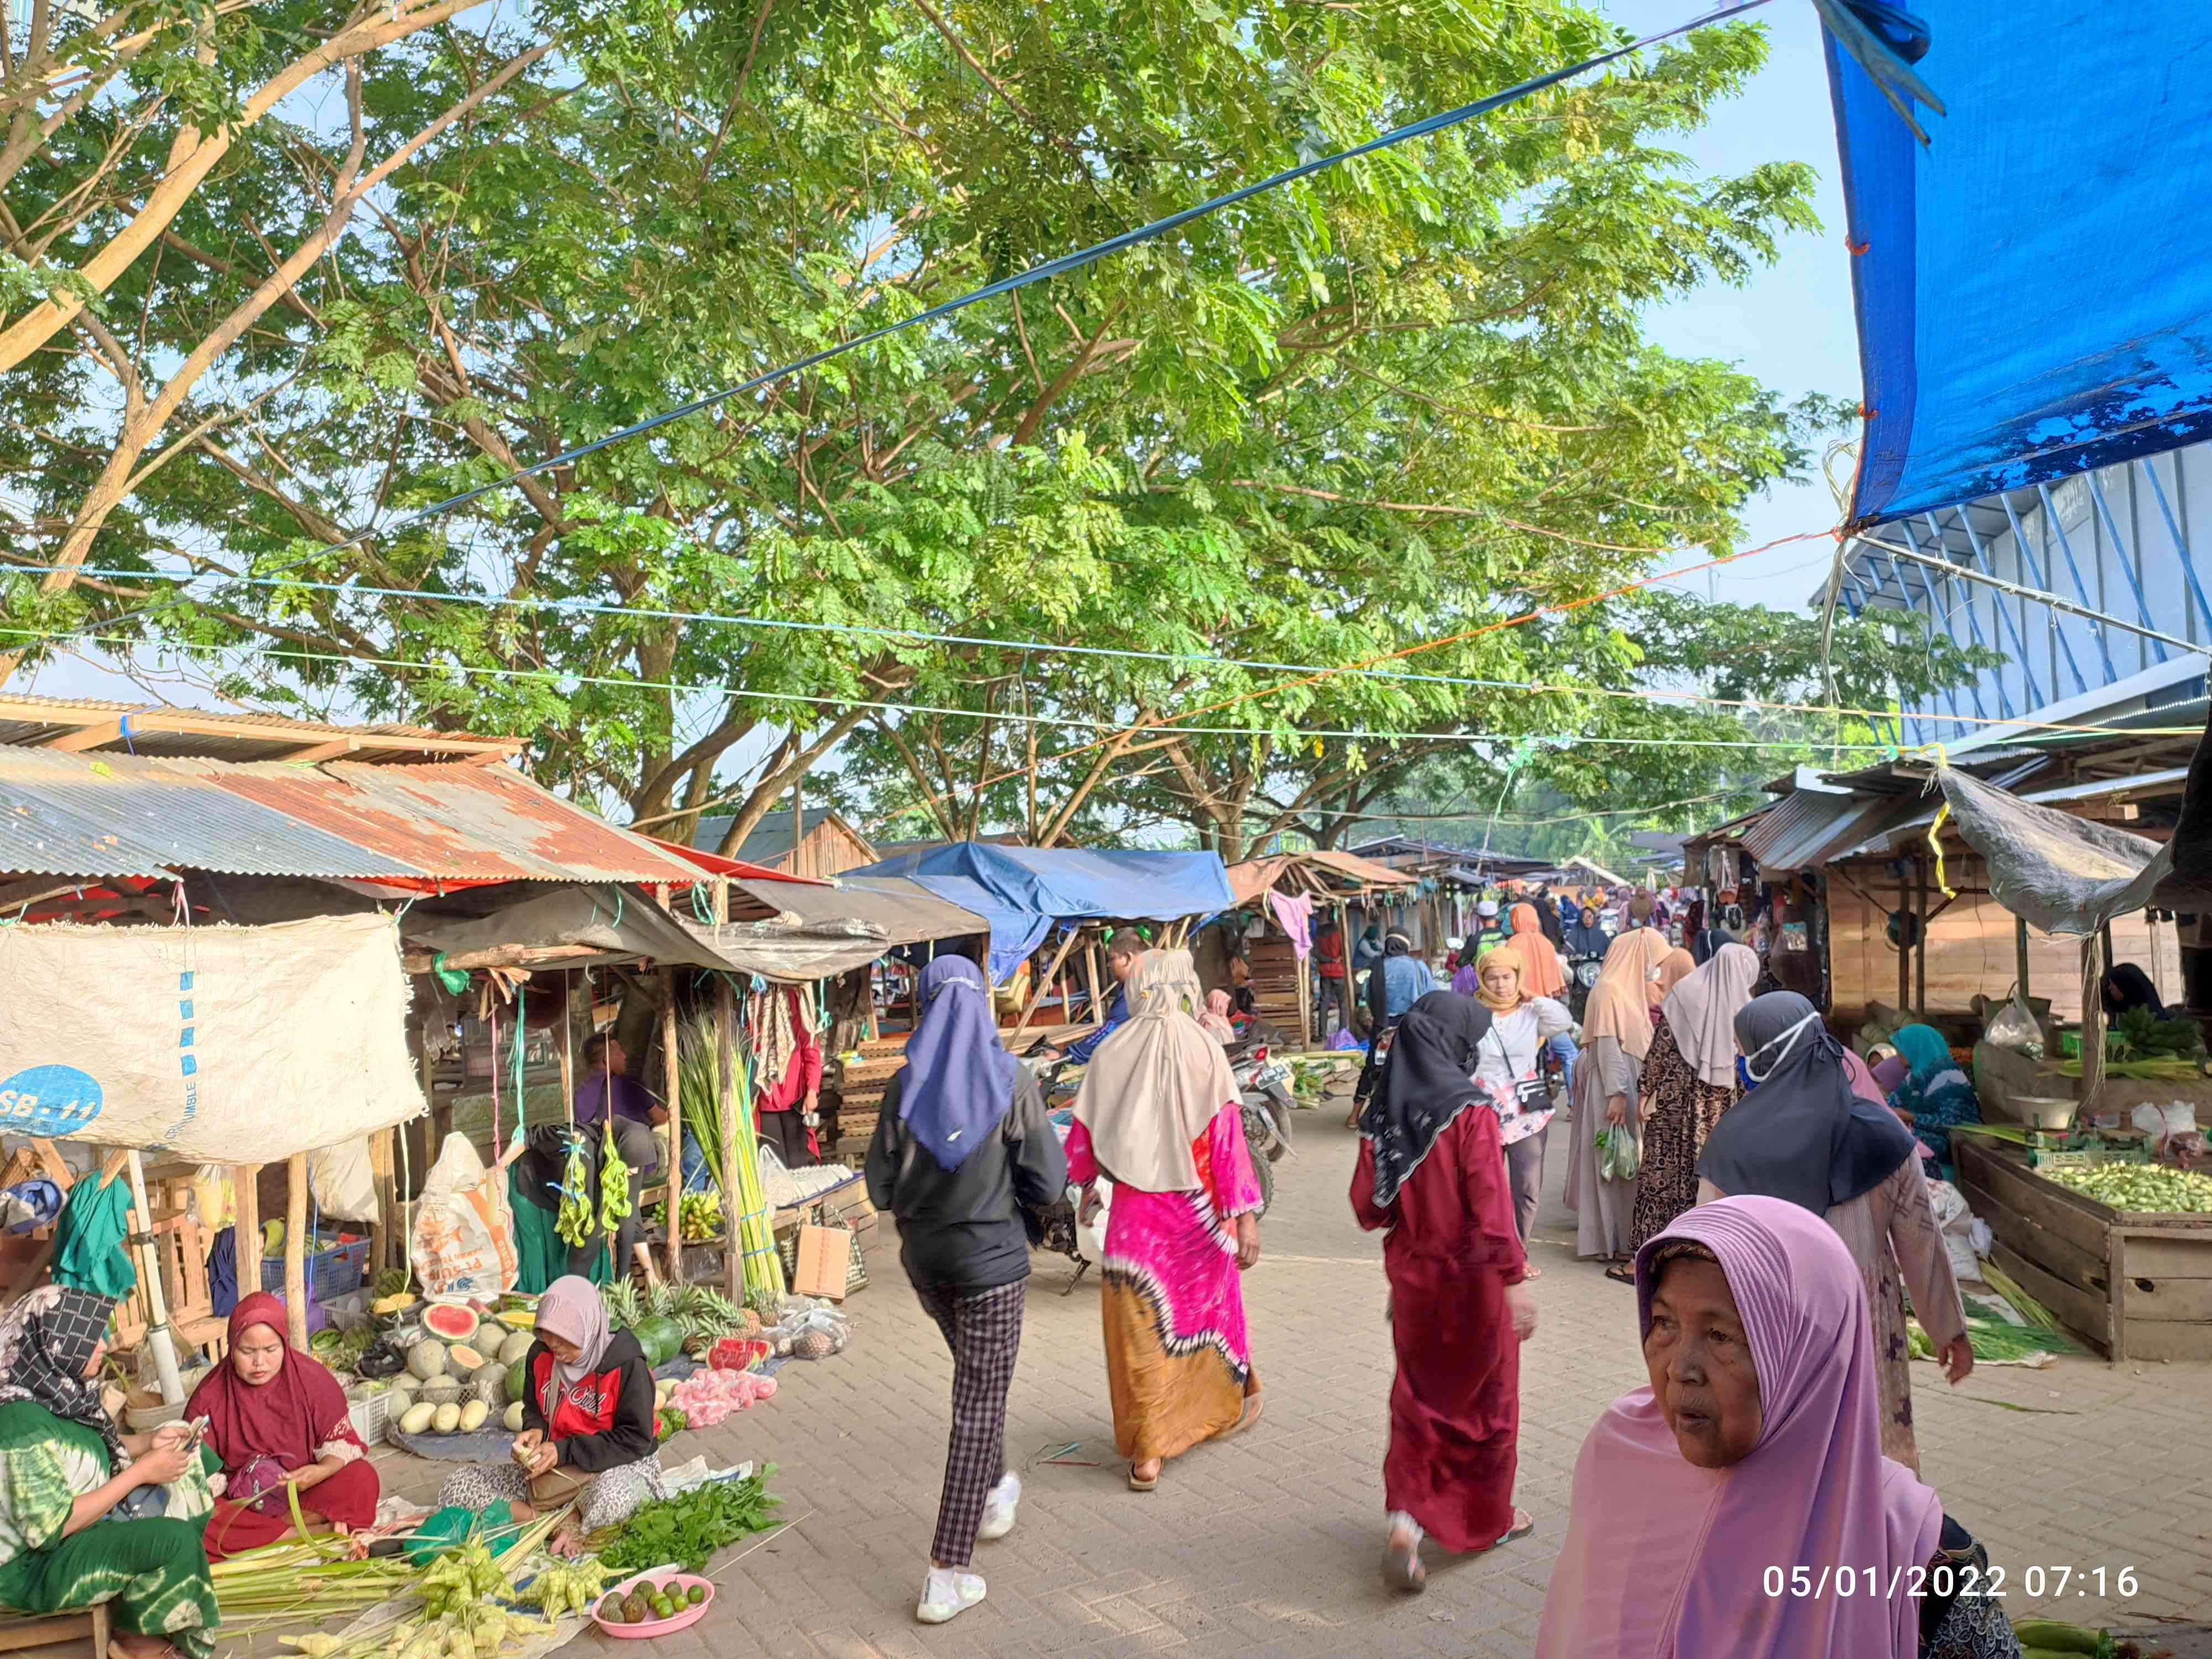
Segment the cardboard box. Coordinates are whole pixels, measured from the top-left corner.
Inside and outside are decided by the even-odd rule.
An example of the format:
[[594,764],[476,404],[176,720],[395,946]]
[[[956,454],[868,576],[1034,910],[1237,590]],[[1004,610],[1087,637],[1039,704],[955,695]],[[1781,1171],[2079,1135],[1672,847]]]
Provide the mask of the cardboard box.
[[853,1236],[847,1229],[804,1224],[798,1231],[797,1267],[792,1288],[796,1293],[842,1302],[847,1291]]

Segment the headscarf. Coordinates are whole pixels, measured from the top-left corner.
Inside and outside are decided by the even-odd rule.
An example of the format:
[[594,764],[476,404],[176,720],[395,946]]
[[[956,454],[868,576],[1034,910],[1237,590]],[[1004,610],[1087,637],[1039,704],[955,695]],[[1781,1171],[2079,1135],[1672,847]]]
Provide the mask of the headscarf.
[[1650,925],[1655,914],[1656,902],[1650,892],[1639,890],[1632,894],[1626,902],[1626,908],[1632,927],[1643,927]]
[[1609,947],[1611,938],[1601,926],[1597,911],[1592,907],[1585,904],[1565,930],[1568,950],[1574,955],[1580,957],[1604,954]]
[[1478,996],[1480,992],[1480,977],[1475,963],[1470,959],[1461,963],[1454,972],[1449,988],[1454,994],[1471,997]]
[[1662,1006],[1667,997],[1695,970],[1695,960],[1686,950],[1676,947],[1666,953],[1658,964],[1658,977],[1650,983],[1650,1000],[1653,1007]]
[[1916,1024],[1902,1027],[1889,1038],[1892,1045],[1909,1066],[1911,1077],[1924,1083],[1944,1068],[1956,1065],[1948,1043],[1941,1033],[1924,1024]]
[[550,1423],[561,1391],[575,1387],[597,1370],[612,1336],[608,1311],[599,1291],[586,1278],[572,1274],[554,1280],[538,1301],[536,1328],[541,1335],[550,1334],[575,1345],[580,1352],[573,1364],[556,1361],[546,1398],[541,1401],[541,1409]]
[[1230,993],[1218,988],[1206,994],[1205,1011],[1198,1016],[1200,1024],[1212,1036],[1224,1046],[1235,1041],[1236,1034],[1233,1024],[1230,1018],[1232,1005]]
[[1186,1009],[1200,1000],[1192,957],[1187,950],[1151,951],[1139,957],[1127,983],[1130,1018],[1097,1048],[1074,1103],[1073,1114],[1090,1135],[1097,1162],[1114,1182],[1148,1192],[1194,1191],[1202,1186],[1192,1147],[1224,1104],[1237,1099],[1237,1085],[1223,1048]]
[[[1916,1659],[1920,1601],[1899,1586],[1936,1553],[1943,1516],[1936,1494],[1881,1452],[1877,1358],[1863,1279],[1842,1241],[1816,1217],[1771,1198],[1735,1197],[1688,1211],[1638,1252],[1637,1277],[1641,1329],[1648,1339],[1660,1264],[1673,1254],[1709,1252],[1727,1276],[1757,1373],[1763,1422],[1754,1449],[1728,1470],[1699,1469],[1685,1460],[1648,1383],[1613,1401],[1585,1440],[1575,1468],[1566,1539],[1550,1579],[1535,1659],[1650,1659],[1659,1655],[1739,1659]],[[1814,1563],[1869,1568],[1878,1588],[1872,1595],[1767,1595],[1771,1572]]]
[[1607,949],[1599,976],[1588,994],[1583,1021],[1584,1045],[1601,1037],[1613,1037],[1625,1052],[1640,1060],[1650,1050],[1654,1030],[1647,991],[1650,975],[1671,949],[1663,933],[1644,927],[1620,934]]
[[115,1300],[90,1291],[49,1284],[27,1292],[0,1322],[0,1404],[28,1400],[98,1434],[107,1447],[112,1469],[127,1462],[114,1422],[102,1406],[100,1382],[82,1375],[106,1334]]
[[946,1172],[957,1170],[1012,1109],[1020,1064],[1002,1045],[982,969],[965,956],[936,957],[921,975],[921,1017],[908,1043],[899,1101],[900,1119]]
[[2109,969],[2103,979],[2102,999],[2107,1014],[2117,1014],[2137,1008],[2145,1008],[2163,1018],[2166,1010],[2150,979],[2141,967],[2134,963],[2118,963]]
[[1901,1054],[1893,1054],[1870,1068],[1870,1076],[1886,1098],[1893,1093],[1911,1073],[1911,1063]]
[[1719,928],[1706,928],[1695,933],[1689,947],[1695,963],[1701,966],[1711,959],[1723,945],[1737,942],[1732,935]]
[[[1509,967],[1516,975],[1515,988],[1510,999],[1501,1000],[1480,983],[1478,971],[1475,997],[1493,1016],[1510,1012],[1529,1000],[1529,994],[1526,987],[1526,966],[1522,951],[1511,945],[1501,945],[1485,952],[1478,967]],[[1459,991],[1455,978],[1454,990]]]
[[1359,1133],[1373,1144],[1373,1195],[1377,1207],[1388,1207],[1451,1121],[1468,1106],[1488,1097],[1473,1079],[1477,1048],[1492,1026],[1491,1016],[1480,1004],[1451,992],[1431,992],[1417,1001],[1401,1021],[1378,1087],[1359,1117]]
[[1514,946],[1523,959],[1522,983],[1528,995],[1557,999],[1565,992],[1565,976],[1552,933],[1557,931],[1556,920],[1552,929],[1544,927],[1545,913],[1536,905],[1524,902],[1515,907],[1510,918]]
[[1878,1106],[1887,1106],[1887,1093],[1863,1058],[1849,1048],[1844,1047],[1841,1054],[1841,1062],[1854,1093],[1859,1097]]
[[1540,896],[1530,907],[1535,913],[1539,929],[1557,951],[1565,952],[1564,921],[1566,916],[1547,897]]
[[1735,1016],[1735,1032],[1754,1086],[1713,1128],[1698,1162],[1698,1172],[1729,1196],[1757,1194],[1788,1200],[1818,1216],[1877,1187],[1914,1156],[1914,1139],[1893,1114],[1858,1097],[1841,1062],[1842,1050],[1808,1000],[1796,993],[1775,992],[1752,1000]]
[[1750,1000],[1759,973],[1759,957],[1749,947],[1730,942],[1723,944],[1707,963],[1692,971],[1673,988],[1662,1005],[1662,1012],[1685,1061],[1704,1083],[1715,1087],[1732,1087],[1736,1084],[1734,1017]]
[[[228,1475],[238,1475],[258,1457],[271,1457],[289,1472],[317,1462],[322,1446],[335,1437],[355,1439],[344,1392],[331,1372],[313,1358],[287,1346],[276,1374],[259,1386],[247,1382],[228,1356],[195,1388],[185,1410],[187,1417],[209,1419],[210,1442]],[[249,1329],[263,1326],[283,1340],[288,1325],[285,1306],[271,1293],[256,1292],[242,1298],[230,1316],[227,1335],[234,1350]]]

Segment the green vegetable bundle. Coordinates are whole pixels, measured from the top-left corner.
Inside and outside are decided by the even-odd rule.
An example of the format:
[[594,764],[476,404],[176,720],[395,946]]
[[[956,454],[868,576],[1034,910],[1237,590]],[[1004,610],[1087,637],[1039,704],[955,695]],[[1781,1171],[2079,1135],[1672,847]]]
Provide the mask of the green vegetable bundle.
[[765,1482],[774,1466],[769,1466],[756,1475],[741,1480],[708,1481],[672,1499],[649,1501],[633,1511],[614,1540],[599,1551],[601,1565],[620,1577],[672,1561],[694,1574],[701,1571],[715,1551],[742,1537],[775,1525],[771,1512],[780,1501],[769,1495]]

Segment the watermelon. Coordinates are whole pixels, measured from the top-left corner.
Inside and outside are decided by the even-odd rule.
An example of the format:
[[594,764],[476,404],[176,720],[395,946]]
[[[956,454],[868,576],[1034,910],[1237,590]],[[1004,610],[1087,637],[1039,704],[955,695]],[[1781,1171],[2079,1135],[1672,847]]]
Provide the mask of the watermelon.
[[507,1370],[506,1386],[507,1397],[511,1401],[520,1401],[528,1391],[527,1359],[516,1360]]
[[422,1314],[422,1323],[430,1333],[450,1345],[470,1342],[481,1323],[477,1314],[465,1304],[441,1303],[428,1305]]
[[666,1364],[681,1352],[684,1338],[683,1328],[673,1319],[658,1316],[641,1321],[631,1331],[645,1352],[650,1365],[656,1367]]

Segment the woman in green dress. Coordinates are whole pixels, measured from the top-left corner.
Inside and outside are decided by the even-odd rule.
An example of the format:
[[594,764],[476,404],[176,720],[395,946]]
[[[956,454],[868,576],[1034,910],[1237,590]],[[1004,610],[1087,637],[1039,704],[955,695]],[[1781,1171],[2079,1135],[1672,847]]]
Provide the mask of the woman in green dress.
[[[120,1435],[102,1405],[98,1378],[113,1302],[92,1292],[48,1285],[29,1293],[0,1321],[0,1607],[36,1615],[109,1603],[117,1632],[112,1645],[131,1659],[209,1659],[220,1618],[201,1539],[213,1501],[202,1450],[190,1448],[186,1425],[172,1424],[149,1435]],[[136,1519],[110,1514],[128,1499]]]

